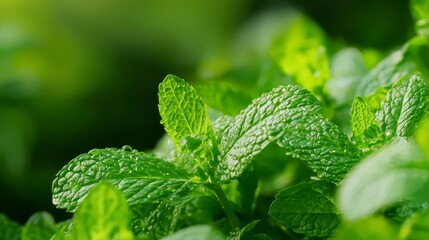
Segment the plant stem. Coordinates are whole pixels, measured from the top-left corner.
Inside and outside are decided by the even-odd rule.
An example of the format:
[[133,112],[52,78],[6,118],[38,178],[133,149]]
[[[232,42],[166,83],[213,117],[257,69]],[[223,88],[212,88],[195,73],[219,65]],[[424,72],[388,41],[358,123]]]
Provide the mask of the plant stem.
[[215,184],[212,188],[214,191],[218,199],[228,218],[233,229],[233,230],[240,229],[240,224],[238,219],[236,215],[226,197],[224,192],[219,184]]

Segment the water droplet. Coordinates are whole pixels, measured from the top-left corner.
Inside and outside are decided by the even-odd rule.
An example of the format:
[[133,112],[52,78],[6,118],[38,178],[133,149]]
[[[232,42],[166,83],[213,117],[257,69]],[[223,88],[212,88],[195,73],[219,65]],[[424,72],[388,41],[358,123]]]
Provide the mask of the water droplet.
[[123,151],[132,151],[133,150],[132,147],[128,145],[124,145],[122,148]]

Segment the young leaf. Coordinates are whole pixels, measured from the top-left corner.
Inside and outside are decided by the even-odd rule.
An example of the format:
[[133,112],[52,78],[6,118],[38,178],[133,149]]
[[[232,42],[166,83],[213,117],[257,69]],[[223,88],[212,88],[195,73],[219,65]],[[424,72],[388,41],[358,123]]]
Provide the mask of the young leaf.
[[421,77],[414,75],[413,76],[404,78],[392,87],[387,93],[385,101],[382,104],[382,108],[378,113],[378,119],[380,122],[380,130],[384,133],[384,137],[387,141],[395,138],[403,138],[410,137],[414,132],[418,124],[426,117],[429,106],[429,89]]
[[335,194],[336,187],[334,184],[324,181],[312,181],[314,182],[301,183],[283,190],[278,193],[275,200],[270,207],[269,214],[282,225],[293,230],[298,233],[303,233],[311,237],[325,237],[330,235],[340,223],[340,213],[332,200]]
[[103,182],[94,187],[82,203],[78,208],[74,216],[74,227],[72,233],[72,239],[120,239],[122,240],[133,239],[133,236],[131,232],[128,228],[128,223],[130,215],[126,200],[122,193],[115,188],[111,183]]
[[222,240],[226,239],[226,236],[220,231],[214,227],[210,225],[196,225],[178,231],[175,233],[166,237],[162,238],[162,240],[180,240],[184,239],[191,240]]
[[339,205],[346,219],[355,220],[366,217],[383,208],[402,200],[429,200],[429,194],[426,190],[429,186],[429,162],[424,156],[418,147],[412,143],[397,143],[388,146],[369,156],[364,160],[346,177],[341,186],[339,192]]
[[294,77],[294,81],[318,96],[324,91],[325,83],[330,79],[330,75],[327,55],[325,46],[324,45],[325,37],[323,32],[316,24],[301,16],[301,17],[296,18],[289,28],[284,37],[275,42],[271,50],[273,58],[278,62],[284,72]]
[[23,228],[21,238],[23,240],[29,240],[50,239],[58,231],[53,218],[49,213],[45,212],[39,212],[32,215],[29,219],[26,224]]
[[356,97],[352,105],[350,116],[350,120],[353,133],[353,137],[357,142],[361,149],[378,147],[376,143],[381,141],[383,138],[380,133],[380,130],[376,123],[375,118],[375,114],[369,105],[360,97]]
[[290,85],[286,87],[282,86],[278,87],[256,99],[245,109],[237,115],[231,123],[220,130],[218,134],[220,150],[219,157],[219,163],[214,176],[221,181],[226,182],[239,177],[250,163],[254,156],[261,152],[269,143],[274,141],[284,134],[284,130],[287,124],[292,124],[299,119],[298,113],[305,113],[312,114],[321,107],[315,98],[306,90],[298,86]]
[[187,174],[173,164],[144,153],[124,147],[120,149],[109,148],[105,149],[95,149],[86,154],[81,155],[72,160],[58,172],[52,186],[53,196],[53,203],[60,208],[65,208],[69,211],[74,211],[92,187],[102,181],[109,181],[116,187],[122,191],[127,200],[129,205],[158,203],[162,201],[173,201],[188,194],[197,184],[194,180],[191,180]]
[[21,238],[21,226],[17,223],[8,219],[6,215],[2,214],[0,214],[0,239],[20,240]]
[[213,108],[218,110],[227,115],[233,116],[237,114],[251,103],[252,99],[246,92],[237,90],[223,82],[208,82],[210,83],[201,84],[197,86],[197,90],[203,99],[206,104]]
[[[214,144],[214,135],[212,125],[208,113],[207,107],[196,90],[183,80],[173,75],[168,75],[159,86],[159,110],[164,127],[180,154],[182,151],[186,152],[184,156],[178,159],[188,158],[191,153],[195,156],[193,161],[185,161],[192,164],[191,170],[186,164],[184,167],[191,175],[198,171],[205,180],[214,170],[214,156],[212,155]],[[198,141],[198,146],[195,146],[199,152],[194,154],[193,146],[189,147],[187,143]]]

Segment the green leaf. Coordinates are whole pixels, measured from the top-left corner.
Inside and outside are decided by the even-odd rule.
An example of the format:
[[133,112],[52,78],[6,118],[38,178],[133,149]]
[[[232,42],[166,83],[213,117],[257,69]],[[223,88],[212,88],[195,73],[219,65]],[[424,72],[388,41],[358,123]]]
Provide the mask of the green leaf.
[[428,39],[421,37],[416,37],[405,44],[401,49],[394,52],[374,67],[359,83],[357,89],[357,95],[364,97],[371,95],[379,89],[386,86],[393,84],[403,77],[414,73],[419,72],[425,77],[429,76],[429,52]]
[[325,38],[323,31],[314,23],[303,17],[298,17],[292,22],[284,36],[275,42],[271,50],[272,56],[278,63],[285,73],[294,77],[294,81],[318,96],[324,92],[325,83],[330,79],[329,63],[324,44]]
[[123,239],[133,239],[133,236],[131,232],[128,228],[128,222],[130,218],[130,215],[126,200],[122,193],[111,184],[106,182],[103,182],[94,187],[82,203],[78,208],[74,216],[74,226],[72,234],[72,239]]
[[417,130],[415,136],[416,142],[424,153],[427,159],[428,158],[429,160],[429,119],[426,119]]
[[341,186],[339,192],[339,205],[346,219],[353,220],[361,219],[374,213],[388,206],[403,200],[429,200],[429,194],[426,190],[429,186],[429,162],[424,156],[416,145],[412,143],[396,143],[383,148],[379,151],[369,156],[365,159],[346,177]]
[[380,128],[386,141],[396,138],[406,138],[413,135],[418,125],[427,115],[427,111],[429,107],[429,89],[421,77],[414,75],[409,77],[405,77],[392,87],[387,93],[385,101],[382,102],[382,108],[378,113],[378,120],[380,123]]
[[250,163],[252,159],[266,147],[269,143],[274,141],[283,135],[287,124],[291,124],[299,118],[299,114],[311,114],[321,108],[315,98],[306,90],[298,86],[290,85],[286,87],[282,86],[278,87],[256,99],[245,109],[236,116],[233,121],[218,132],[220,150],[219,157],[219,164],[216,170],[215,175],[216,179],[226,182],[239,177]]
[[32,215],[29,219],[26,224],[23,228],[21,238],[23,240],[32,240],[51,239],[58,230],[55,224],[53,217],[49,213],[45,212],[39,212]]
[[425,212],[420,214],[416,214],[414,215],[405,222],[401,227],[400,231],[400,235],[401,239],[413,240],[428,239],[429,239],[429,212],[427,211]]
[[347,136],[343,133],[339,127],[326,119],[318,112],[301,109],[296,110],[288,114],[293,119],[284,128],[285,132],[283,136],[278,142],[280,146],[286,150],[286,154],[299,159],[306,161],[308,165],[320,178],[333,182],[340,182],[344,176],[360,159],[362,152],[354,145],[350,141]]
[[[190,174],[194,174],[198,171],[201,177],[206,179],[211,175],[215,168],[214,157],[212,153],[215,146],[214,139],[214,134],[207,107],[196,90],[183,80],[173,75],[168,75],[159,86],[159,111],[162,119],[162,123],[166,131],[175,145],[180,155],[184,150],[185,156],[177,158],[182,166],[184,159],[188,158],[190,153],[195,155],[192,161],[186,160],[193,166],[190,170],[188,165],[184,165]],[[194,154],[193,150],[194,146],[188,146],[188,142],[196,142],[192,140],[198,141],[198,153]]]
[[352,102],[356,92],[356,88],[361,79],[367,72],[362,56],[361,52],[354,48],[346,48],[341,50],[335,54],[332,60],[331,69],[331,79],[326,85],[328,89],[330,96],[336,100],[336,104],[339,105],[347,104],[348,105]]
[[65,208],[69,211],[74,211],[78,205],[83,199],[91,188],[102,181],[109,181],[116,187],[122,191],[130,206],[135,205],[158,203],[162,201],[168,201],[173,202],[186,195],[197,185],[196,179],[190,179],[186,173],[171,163],[159,159],[154,156],[133,150],[128,147],[120,149],[111,148],[91,150],[89,153],[81,155],[72,160],[58,172],[52,186],[53,196],[53,203],[60,208]]
[[0,214],[0,239],[16,240],[20,240],[21,238],[21,226],[17,223],[8,219],[6,215],[2,214]]
[[416,22],[416,30],[419,35],[429,35],[429,1],[427,0],[412,0],[410,1],[411,5],[411,11],[414,18]]
[[234,88],[225,82],[213,81],[211,82],[205,83],[198,85],[196,89],[201,96],[205,103],[209,106],[220,111],[225,114],[233,116],[239,113],[239,112],[250,104],[252,100],[251,96],[243,91]]
[[398,229],[386,219],[382,217],[371,217],[373,218],[368,218],[357,221],[351,222],[347,222],[343,224],[339,227],[338,231],[331,240],[368,240],[372,239],[383,240],[398,240]]
[[231,236],[227,239],[234,240],[272,240],[272,239],[269,235],[265,234],[256,234],[251,232],[255,227],[261,220],[255,220],[249,223],[241,229],[237,230],[237,231],[230,234]]
[[340,223],[340,213],[333,202],[333,198],[335,194],[336,185],[325,181],[312,181],[314,182],[301,183],[283,190],[278,193],[275,200],[270,207],[269,214],[282,225],[293,230],[298,233],[302,233],[312,237],[325,237],[330,235]]
[[360,97],[356,97],[353,102],[350,115],[350,119],[353,133],[353,137],[357,142],[361,149],[379,147],[376,143],[382,140],[383,138],[380,133],[380,130],[375,119],[375,114],[369,105]]
[[220,231],[214,227],[210,225],[196,225],[178,231],[175,233],[166,237],[162,238],[162,240],[180,240],[184,239],[191,240],[225,240],[226,236]]

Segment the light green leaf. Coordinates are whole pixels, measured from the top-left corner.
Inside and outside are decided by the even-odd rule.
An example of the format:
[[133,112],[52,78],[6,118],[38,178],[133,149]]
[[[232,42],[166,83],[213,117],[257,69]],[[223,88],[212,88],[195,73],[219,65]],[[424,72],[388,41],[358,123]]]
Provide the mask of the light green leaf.
[[429,119],[426,119],[422,125],[417,129],[415,137],[417,143],[422,151],[425,153],[427,159],[428,158],[429,160]]
[[369,156],[365,159],[346,177],[341,186],[339,192],[339,205],[346,219],[353,220],[361,219],[374,213],[388,206],[403,200],[429,200],[429,194],[426,190],[429,186],[429,162],[415,144],[411,143],[396,143],[383,148],[379,151]]
[[134,238],[131,232],[128,228],[128,222],[130,218],[130,214],[126,200],[122,193],[111,184],[106,182],[103,182],[92,188],[88,195],[78,208],[74,216],[74,227],[72,233],[72,239],[118,239],[125,240]]
[[60,208],[65,208],[69,211],[74,211],[78,205],[83,199],[91,188],[102,181],[109,181],[116,187],[122,191],[130,206],[135,205],[158,203],[162,201],[174,201],[188,194],[196,185],[196,179],[191,180],[185,172],[171,163],[159,159],[154,156],[133,150],[128,147],[120,149],[109,148],[105,149],[95,149],[86,154],[82,154],[71,161],[58,172],[52,186],[53,196],[53,203]]
[[362,98],[358,97],[356,97],[352,104],[351,113],[350,119],[353,133],[354,136],[359,136],[364,135],[365,131],[367,131],[372,125],[375,119],[375,114],[370,107]]
[[400,233],[400,239],[414,240],[418,240],[429,239],[429,213],[427,210],[426,212],[414,215],[410,218],[401,226]]
[[[199,176],[205,179],[212,175],[215,167],[214,157],[212,153],[215,146],[213,128],[208,113],[207,107],[200,96],[195,89],[183,80],[173,75],[168,75],[159,86],[159,111],[162,119],[162,123],[166,131],[175,145],[179,154],[185,151],[185,156],[178,157],[179,165],[183,165],[188,172],[193,175],[198,171],[200,174]],[[187,145],[193,138],[198,142],[199,153],[195,153]],[[193,166],[189,169],[186,164],[182,164],[185,160]],[[186,160],[190,154],[194,154],[194,158],[191,160]]]
[[213,81],[211,82],[203,83],[197,86],[197,90],[206,104],[211,107],[222,112],[224,114],[233,116],[237,114],[251,103],[252,99],[250,95],[243,91],[234,88],[225,82]]
[[418,125],[427,115],[426,111],[429,109],[429,89],[421,77],[414,75],[409,77],[405,77],[392,87],[387,93],[386,98],[382,103],[382,109],[377,113],[378,120],[380,123],[380,128],[386,141],[396,138],[406,138],[413,135]]
[[23,228],[21,238],[23,240],[32,240],[51,239],[58,230],[55,224],[53,217],[49,213],[45,212],[39,212],[32,215],[29,219],[26,224]]
[[312,237],[325,237],[330,235],[340,223],[340,213],[333,202],[333,198],[335,194],[336,185],[325,181],[313,181],[315,182],[301,183],[283,190],[278,193],[275,200],[270,207],[269,214],[282,225],[293,230],[298,233],[302,233]]
[[325,84],[330,78],[329,63],[324,44],[325,38],[323,31],[314,23],[302,16],[300,16],[293,21],[288,30],[282,38],[278,39],[274,44],[271,50],[273,59],[277,62],[286,74],[293,76],[296,82],[316,95],[321,95],[324,91]]
[[396,82],[404,76],[420,72],[425,77],[429,76],[429,56],[428,39],[421,37],[416,37],[405,44],[401,49],[394,52],[374,67],[359,83],[357,89],[357,95],[364,97],[369,96],[381,88],[392,84]]
[[290,85],[286,87],[282,86],[278,87],[256,99],[248,107],[235,117],[233,121],[218,132],[220,150],[219,157],[219,164],[215,173],[215,177],[220,180],[226,182],[239,177],[250,163],[254,156],[261,152],[269,143],[274,141],[283,135],[287,124],[292,124],[301,117],[298,113],[310,115],[320,108],[320,106],[315,98],[306,90],[298,86]]
[[162,240],[180,240],[184,239],[191,240],[225,240],[226,236],[220,231],[214,227],[210,225],[196,225],[178,231],[175,233],[166,237],[162,238]]
[[353,222],[345,222],[339,227],[338,231],[331,240],[368,240],[372,239],[377,240],[399,240],[398,229],[386,219],[382,217],[372,217]]
[[412,0],[410,1],[411,5],[411,11],[414,18],[416,22],[415,24],[416,26],[416,30],[419,35],[429,35],[429,1],[427,0]]
[[21,226],[17,223],[8,219],[6,215],[2,214],[0,214],[0,239],[16,240],[20,240],[21,238]]
[[379,146],[376,142],[380,142],[383,138],[380,133],[380,130],[375,120],[375,114],[369,105],[360,97],[356,97],[352,105],[350,117],[351,124],[353,133],[353,137],[357,142],[361,149],[372,149]]
[[329,95],[335,99],[337,105],[348,105],[352,102],[356,92],[356,88],[361,79],[367,72],[362,56],[361,52],[354,48],[346,48],[341,50],[335,54],[332,60],[331,69],[331,78],[329,82],[327,82],[327,86],[329,93]]

